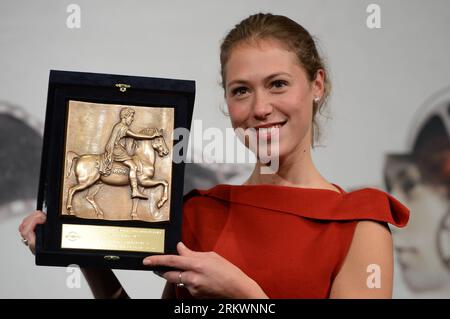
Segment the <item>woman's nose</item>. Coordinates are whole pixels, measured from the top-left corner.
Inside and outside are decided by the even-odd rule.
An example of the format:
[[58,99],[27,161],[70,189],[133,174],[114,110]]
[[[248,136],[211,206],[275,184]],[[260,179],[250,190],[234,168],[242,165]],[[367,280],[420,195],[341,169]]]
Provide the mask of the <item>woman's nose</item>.
[[261,92],[255,92],[254,97],[253,105],[253,109],[254,117],[259,120],[262,120],[266,118],[272,113],[273,109],[273,108],[268,98]]

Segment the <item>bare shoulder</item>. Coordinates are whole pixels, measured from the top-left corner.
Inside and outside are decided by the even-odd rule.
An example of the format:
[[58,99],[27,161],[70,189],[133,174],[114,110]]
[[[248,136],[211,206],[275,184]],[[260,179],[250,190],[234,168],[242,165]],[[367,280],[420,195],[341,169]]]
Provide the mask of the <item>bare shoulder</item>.
[[347,255],[332,285],[330,296],[332,298],[392,298],[393,267],[393,256],[392,237],[387,224],[366,220],[357,223],[351,244]]

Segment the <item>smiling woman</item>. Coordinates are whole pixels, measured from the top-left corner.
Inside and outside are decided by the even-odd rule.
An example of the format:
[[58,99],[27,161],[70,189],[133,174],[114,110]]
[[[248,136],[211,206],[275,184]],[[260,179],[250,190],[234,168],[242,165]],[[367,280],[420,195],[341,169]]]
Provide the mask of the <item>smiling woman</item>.
[[[232,29],[222,43],[220,56],[221,66],[222,84],[230,112],[234,111],[236,106],[249,106],[249,103],[256,103],[261,107],[256,110],[256,116],[264,116],[268,109],[263,107],[272,105],[271,101],[261,96],[264,87],[271,97],[280,95],[279,100],[284,100],[285,107],[293,106],[296,111],[302,110],[313,113],[302,116],[303,121],[310,119],[313,125],[310,138],[312,147],[320,136],[320,131],[316,116],[326,104],[328,98],[331,92],[331,83],[322,58],[319,54],[313,39],[306,29],[287,17],[259,14],[248,18]],[[312,109],[298,104],[310,103],[311,99],[306,99],[305,93],[314,94]],[[243,112],[236,114],[238,118],[233,117],[232,121],[239,118]],[[301,125],[307,131],[310,125]]]
[[[253,172],[245,183],[237,186],[220,184],[208,190],[193,190],[185,196],[183,210],[182,243],[177,244],[179,255],[155,255],[142,260],[145,266],[169,266],[179,269],[158,274],[168,280],[163,294],[164,298],[371,298],[390,298],[392,293],[393,256],[391,235],[387,223],[400,227],[407,225],[409,210],[393,197],[383,191],[367,188],[348,193],[339,186],[326,180],[312,162],[311,150],[318,135],[316,116],[324,105],[330,92],[328,74],[311,36],[302,26],[287,17],[269,14],[256,14],[247,18],[234,27],[225,38],[221,47],[221,59],[223,87],[233,129],[256,130],[257,138],[276,148],[279,163],[278,170],[265,174],[262,169],[267,163],[261,160],[259,150],[255,149],[257,160]],[[86,269],[85,274],[96,296],[126,296],[112,272],[99,274]],[[27,218],[19,229],[33,250],[35,224],[45,222],[40,212]]]
[[222,83],[233,129],[254,129],[258,138],[278,150],[279,170],[270,174],[262,174],[261,167],[265,165],[255,149],[258,160],[250,177],[242,186],[218,185],[208,190],[194,190],[185,197],[183,221],[183,244],[178,244],[179,256],[152,256],[143,260],[146,265],[166,265],[181,269],[162,274],[168,281],[163,297],[288,298],[390,298],[392,293],[393,257],[391,234],[387,222],[400,227],[407,225],[409,210],[390,195],[379,190],[366,188],[349,193],[322,177],[312,161],[311,150],[319,136],[316,116],[326,103],[331,87],[327,71],[310,34],[301,26],[287,17],[268,14],[255,14],[244,20],[228,33],[221,46]]
[[276,134],[279,142],[278,148],[279,160],[283,160],[287,157],[293,158],[299,156],[305,150],[309,149],[314,142],[312,126],[314,122],[313,115],[314,104],[318,107],[318,103],[311,104],[314,99],[320,100],[324,90],[324,71],[319,69],[312,83],[293,52],[286,50],[278,39],[258,39],[256,43],[241,43],[236,45],[226,64],[227,73],[225,93],[231,119],[234,128],[253,128],[258,131],[257,138],[267,140]]

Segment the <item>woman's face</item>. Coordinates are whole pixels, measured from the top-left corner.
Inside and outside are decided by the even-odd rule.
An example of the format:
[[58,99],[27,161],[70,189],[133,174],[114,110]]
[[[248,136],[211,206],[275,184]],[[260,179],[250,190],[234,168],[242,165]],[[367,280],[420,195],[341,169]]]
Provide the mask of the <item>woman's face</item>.
[[447,198],[437,186],[415,183],[413,188],[409,190],[408,195],[403,191],[401,185],[395,181],[390,181],[393,187],[391,193],[409,208],[411,212],[411,217],[406,228],[399,230],[393,228],[394,243],[396,250],[396,257],[402,269],[402,274],[407,284],[412,290],[417,292],[437,289],[449,283],[450,275],[439,253],[438,246],[447,242],[445,254],[447,257],[450,252],[450,245],[448,245],[448,231],[445,233],[440,230],[440,226],[447,214],[449,209],[449,203]]
[[[304,69],[300,66],[297,56],[292,52],[287,50],[276,40],[260,40],[256,43],[242,43],[233,48],[226,66],[225,95],[233,128],[241,128],[245,130],[251,128],[256,129],[258,141],[264,139],[270,144],[270,132],[278,135],[280,158],[310,147],[311,137],[313,98],[323,96],[323,84],[324,74],[321,69],[317,74],[316,80],[310,82]],[[278,128],[272,131],[263,129],[267,127]]]

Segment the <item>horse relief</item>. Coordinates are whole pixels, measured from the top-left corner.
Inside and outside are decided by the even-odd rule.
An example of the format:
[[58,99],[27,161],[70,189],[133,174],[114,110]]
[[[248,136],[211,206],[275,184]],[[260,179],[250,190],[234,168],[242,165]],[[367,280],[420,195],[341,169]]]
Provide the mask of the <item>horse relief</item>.
[[[65,180],[67,184],[65,195],[65,210],[63,214],[86,218],[86,209],[80,215],[83,205],[76,205],[74,198],[78,192],[93,209],[97,218],[102,219],[124,219],[114,216],[112,207],[122,212],[129,207],[128,219],[133,220],[159,221],[164,219],[161,209],[168,205],[169,194],[169,183],[168,178],[155,178],[155,165],[158,158],[164,159],[169,155],[170,151],[165,139],[165,131],[161,128],[150,127],[142,129],[137,132],[130,128],[135,116],[135,107],[121,107],[119,113],[120,120],[113,124],[108,135],[103,136],[104,144],[104,152],[82,154],[66,147]],[[140,203],[144,203],[144,210],[150,215],[139,219],[138,209]],[[97,194],[102,194],[103,205],[110,208],[105,210],[96,198]],[[162,190],[156,191],[160,185]],[[149,193],[149,189],[156,189]]]

